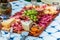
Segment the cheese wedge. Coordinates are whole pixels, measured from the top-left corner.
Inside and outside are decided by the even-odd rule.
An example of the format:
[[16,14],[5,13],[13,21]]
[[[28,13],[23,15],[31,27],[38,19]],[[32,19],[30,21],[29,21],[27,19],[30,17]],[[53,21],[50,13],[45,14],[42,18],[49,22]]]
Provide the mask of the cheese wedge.
[[32,27],[33,22],[31,20],[29,21],[21,21],[23,28],[25,31],[30,31],[31,25]]

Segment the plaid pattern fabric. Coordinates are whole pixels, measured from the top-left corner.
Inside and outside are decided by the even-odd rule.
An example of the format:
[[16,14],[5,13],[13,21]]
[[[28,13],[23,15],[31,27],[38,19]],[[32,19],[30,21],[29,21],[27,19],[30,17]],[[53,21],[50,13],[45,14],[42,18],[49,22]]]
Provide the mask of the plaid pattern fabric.
[[[21,34],[12,33],[10,36],[10,39],[8,40],[60,40],[60,13],[54,20],[46,29],[46,31],[45,29],[41,35],[38,36],[40,37],[27,36],[28,34],[28,32],[24,32]],[[12,15],[15,15],[13,14],[19,11],[26,5],[31,4],[30,2],[25,2],[24,0],[21,0],[17,1],[11,2],[12,6]],[[2,36],[4,37],[8,37],[9,36],[9,32],[2,31]],[[40,4],[42,3],[37,3]]]

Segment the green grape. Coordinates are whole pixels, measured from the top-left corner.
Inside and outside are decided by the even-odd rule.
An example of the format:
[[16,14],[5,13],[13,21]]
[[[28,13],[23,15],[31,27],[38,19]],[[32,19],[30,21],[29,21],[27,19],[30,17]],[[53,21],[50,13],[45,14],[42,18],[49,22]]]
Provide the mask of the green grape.
[[38,20],[36,16],[34,16],[34,21],[37,21]]
[[37,21],[38,20],[36,16],[37,15],[37,11],[34,9],[30,10],[28,10],[24,11],[25,15],[28,16],[29,16],[32,21]]
[[38,19],[35,20],[38,21]]
[[29,13],[25,14],[28,16],[29,16]]
[[33,15],[30,15],[30,18],[33,19]]
[[34,20],[35,19],[38,17],[34,16]]
[[32,9],[31,13],[34,14],[34,11]]
[[30,15],[36,15],[37,13],[37,11],[33,9],[31,10],[27,10],[27,12],[25,10],[25,13],[27,13]]
[[24,11],[24,13],[27,13],[27,11]]
[[35,15],[38,13],[36,11],[32,11],[32,14]]
[[33,20],[33,17],[30,17],[31,20]]
[[29,14],[32,15],[31,11]]
[[30,18],[31,20],[36,21],[36,16],[35,15],[31,15]]
[[37,17],[35,20],[34,18],[34,21],[38,21]]
[[33,19],[33,21],[36,21],[36,19]]
[[27,13],[24,14],[27,15]]
[[29,14],[31,11],[31,10],[27,10]]
[[34,12],[37,14],[37,11]]

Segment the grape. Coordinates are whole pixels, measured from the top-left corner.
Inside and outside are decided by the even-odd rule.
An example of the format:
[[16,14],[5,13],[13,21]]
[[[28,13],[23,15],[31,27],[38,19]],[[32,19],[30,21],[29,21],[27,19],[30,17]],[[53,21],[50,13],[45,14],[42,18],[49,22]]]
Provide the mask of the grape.
[[29,13],[27,13],[27,16],[29,16]]
[[33,19],[33,15],[31,15],[30,18]]
[[36,21],[36,19],[32,19],[35,21]]
[[24,11],[24,13],[27,13],[27,11]]
[[38,17],[34,16],[34,20],[35,19]]
[[31,13],[34,14],[34,11],[32,9]]
[[39,20],[36,18],[37,19],[32,19],[35,21]]
[[39,20],[37,19],[36,19],[37,21]]
[[29,18],[33,21],[37,21],[37,11],[34,9],[30,9],[32,10],[28,10],[24,11],[25,15],[28,16],[29,16]]
[[34,16],[35,15],[37,14],[36,10],[32,10],[31,12]]
[[32,12],[30,11],[32,10],[28,10],[28,13]]

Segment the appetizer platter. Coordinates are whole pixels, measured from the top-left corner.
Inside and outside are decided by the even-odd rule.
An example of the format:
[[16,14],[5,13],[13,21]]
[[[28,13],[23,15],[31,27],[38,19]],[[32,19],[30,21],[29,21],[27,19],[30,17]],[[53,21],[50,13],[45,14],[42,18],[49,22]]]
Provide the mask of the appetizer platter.
[[35,36],[36,37],[40,35],[47,27],[59,13],[58,9],[57,11],[55,6],[54,8],[52,5],[49,5],[45,4],[40,6],[36,5],[32,5],[23,7],[23,9],[19,12],[16,13],[8,19],[6,20],[1,21],[0,25],[0,29],[3,30],[8,31],[9,32],[12,26],[13,30],[12,29],[13,33],[19,33],[19,34],[23,32],[24,31],[25,31],[29,32],[29,36]]

